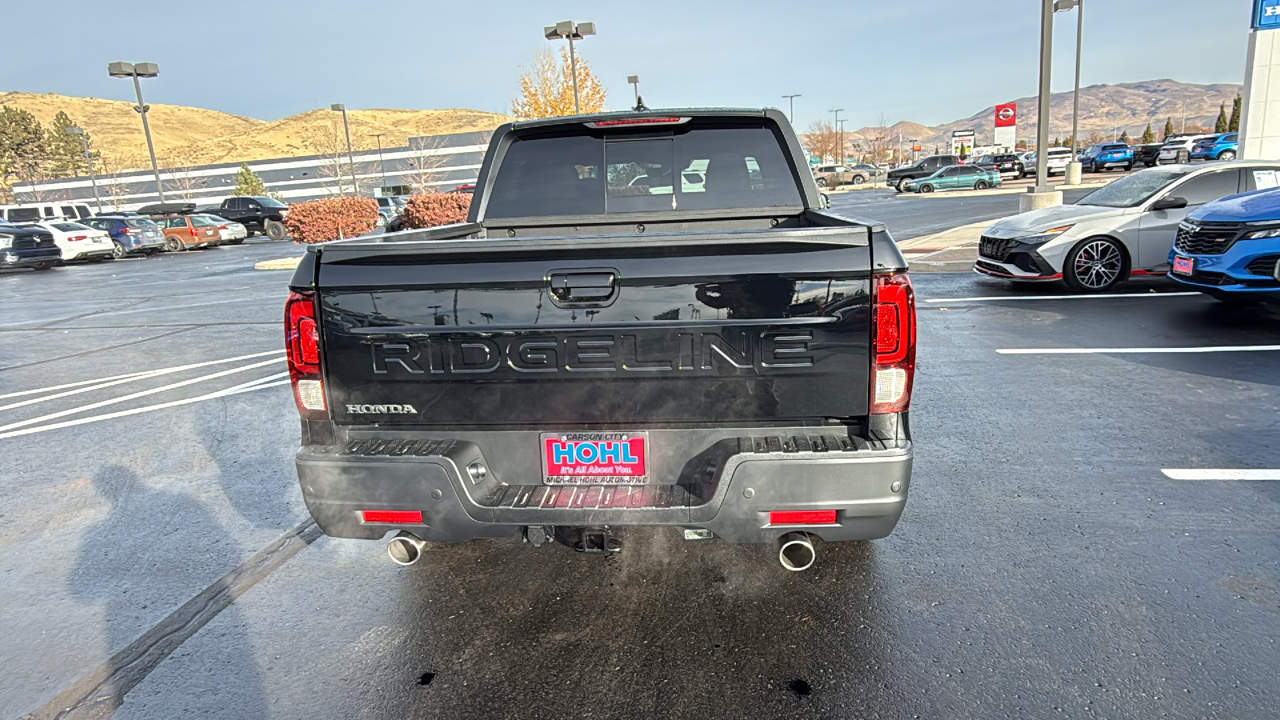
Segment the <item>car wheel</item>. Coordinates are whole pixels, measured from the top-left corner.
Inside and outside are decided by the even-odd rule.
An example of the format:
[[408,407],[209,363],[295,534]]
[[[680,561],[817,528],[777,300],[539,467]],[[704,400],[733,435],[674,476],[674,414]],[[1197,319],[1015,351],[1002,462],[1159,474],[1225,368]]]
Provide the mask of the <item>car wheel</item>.
[[825,178],[817,178],[816,183],[819,188],[823,188],[827,187],[827,183]]
[[990,186],[988,182],[983,180],[980,180],[974,183],[974,190],[984,190],[989,188]]
[[935,188],[932,184],[927,184],[927,183],[920,186],[918,192],[925,194],[934,192]]
[[908,178],[902,178],[897,181],[896,186],[896,192],[905,192],[905,185],[908,181]]
[[287,233],[284,224],[278,221],[270,220],[265,223],[265,233],[270,240],[279,241],[285,239]]
[[49,269],[54,266],[54,262],[43,262],[32,265],[32,269],[36,271],[44,271]]
[[1116,241],[1105,237],[1093,237],[1081,241],[1075,245],[1067,255],[1064,262],[1063,275],[1064,282],[1073,290],[1084,292],[1100,292],[1110,289],[1124,278],[1125,260],[1124,250]]
[[165,240],[165,250],[169,252],[179,252],[184,250],[185,246],[182,241],[176,238],[171,237]]
[[1231,161],[1236,159],[1236,152],[1232,150],[1225,150],[1217,156],[1217,160],[1226,161]]
[[867,180],[863,176],[859,175],[854,175],[851,179],[851,184],[856,185],[854,186],[863,184]]
[[121,259],[126,256],[127,252],[123,245],[119,242],[113,240],[112,257],[114,259]]
[[1124,166],[1124,171],[1128,172],[1132,170],[1134,166],[1133,163],[1129,163]]

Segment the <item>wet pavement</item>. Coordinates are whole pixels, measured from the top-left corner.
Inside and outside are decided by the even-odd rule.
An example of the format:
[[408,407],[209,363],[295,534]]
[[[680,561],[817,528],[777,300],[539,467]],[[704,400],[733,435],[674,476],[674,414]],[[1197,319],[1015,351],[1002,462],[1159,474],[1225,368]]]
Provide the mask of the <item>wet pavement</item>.
[[[1059,285],[1015,289],[965,272],[918,276],[920,351],[912,418],[917,453],[911,498],[896,533],[880,542],[820,545],[814,570],[783,572],[769,548],[684,540],[673,530],[630,531],[623,554],[608,559],[505,540],[430,547],[419,564],[403,569],[388,561],[382,543],[316,538],[298,494],[292,463],[298,429],[279,348],[285,272],[254,272],[252,263],[296,252],[288,245],[248,245],[46,272],[0,272],[0,658],[0,717],[107,717],[476,717],[921,717],[1272,717],[1280,698],[1280,482],[1177,481],[1161,472],[1173,468],[1280,468],[1280,351],[1054,354],[1028,351],[1280,345],[1280,311],[1229,309],[1155,279],[1116,288],[1139,297],[1067,298]],[[909,209],[955,200],[883,201]]]

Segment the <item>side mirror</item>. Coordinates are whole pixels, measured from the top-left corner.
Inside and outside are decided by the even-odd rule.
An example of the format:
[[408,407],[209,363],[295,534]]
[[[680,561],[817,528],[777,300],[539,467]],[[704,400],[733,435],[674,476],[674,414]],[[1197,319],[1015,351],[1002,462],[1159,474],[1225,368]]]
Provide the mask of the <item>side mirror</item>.
[[830,209],[830,196],[826,193],[819,193],[820,195],[821,201],[820,205],[822,209]]
[[1180,197],[1164,197],[1154,203],[1150,206],[1149,210],[1156,211],[1179,209],[1186,208],[1188,204],[1187,199]]

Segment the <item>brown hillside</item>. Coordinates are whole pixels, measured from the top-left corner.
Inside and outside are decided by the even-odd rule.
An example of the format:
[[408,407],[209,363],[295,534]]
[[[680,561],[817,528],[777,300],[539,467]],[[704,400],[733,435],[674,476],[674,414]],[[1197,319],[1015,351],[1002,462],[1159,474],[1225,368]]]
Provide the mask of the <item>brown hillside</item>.
[[[330,153],[345,149],[340,112],[315,110],[269,122],[199,108],[150,103],[149,119],[160,165],[170,167]],[[129,168],[147,167],[147,150],[141,122],[131,102],[59,95],[0,92],[0,103],[29,111],[47,128],[60,110],[90,133],[95,150],[101,152],[109,162]],[[509,118],[503,115],[464,109],[424,110],[369,109],[348,111],[353,148],[362,149],[376,147],[375,133],[383,133],[383,147],[405,146],[409,137],[486,130],[492,130]]]
[[[324,109],[310,111],[257,126],[243,132],[175,149],[172,163],[183,164],[183,158],[189,156],[190,164],[243,161],[304,155],[328,154],[345,150],[345,140],[340,113]],[[408,137],[487,130],[491,130],[507,120],[506,116],[465,109],[431,110],[372,110],[348,110],[352,147],[357,150],[375,148],[377,142],[373,135],[379,133],[386,135],[381,140],[383,147],[406,146]]]
[[[75,122],[88,131],[96,149],[113,158],[124,156],[146,157],[146,143],[139,116],[133,109],[134,103],[115,100],[75,97],[53,94],[10,93],[0,93],[0,103],[31,112],[46,128],[51,126],[56,114],[63,110]],[[199,108],[151,103],[148,116],[157,153],[162,156],[176,148],[218,137],[243,133],[264,123],[259,120]]]

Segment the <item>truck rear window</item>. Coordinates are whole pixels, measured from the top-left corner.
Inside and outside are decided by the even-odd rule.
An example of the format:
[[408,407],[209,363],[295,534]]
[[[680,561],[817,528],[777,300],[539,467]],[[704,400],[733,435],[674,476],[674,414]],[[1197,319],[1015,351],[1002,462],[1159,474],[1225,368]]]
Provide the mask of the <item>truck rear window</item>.
[[581,134],[514,139],[497,169],[496,180],[485,211],[485,217],[498,218],[775,207],[803,207],[800,191],[779,137],[767,126],[684,125],[667,132],[602,132],[583,129]]

